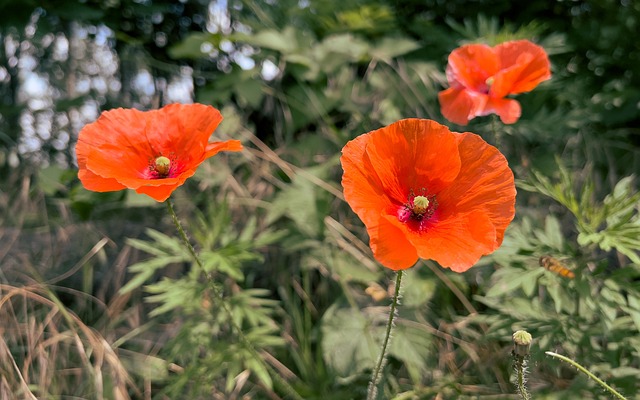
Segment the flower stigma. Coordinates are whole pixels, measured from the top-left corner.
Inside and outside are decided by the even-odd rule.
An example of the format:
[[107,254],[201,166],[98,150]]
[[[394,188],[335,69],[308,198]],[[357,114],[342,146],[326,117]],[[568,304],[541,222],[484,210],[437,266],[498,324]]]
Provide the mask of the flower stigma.
[[154,169],[157,173],[159,177],[165,177],[169,174],[171,166],[171,160],[168,158],[164,156],[160,156],[155,159],[154,165]]
[[427,212],[430,203],[427,197],[423,196],[416,196],[413,200],[413,210],[412,208],[413,213],[421,215]]

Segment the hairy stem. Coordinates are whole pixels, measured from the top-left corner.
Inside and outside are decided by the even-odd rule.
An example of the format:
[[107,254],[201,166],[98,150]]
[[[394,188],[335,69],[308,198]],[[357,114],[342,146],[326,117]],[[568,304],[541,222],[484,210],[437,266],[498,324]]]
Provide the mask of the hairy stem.
[[518,393],[523,400],[530,400],[531,397],[527,390],[525,382],[525,376],[526,360],[522,357],[516,356],[516,361],[515,366],[517,373],[517,389]]
[[568,363],[592,379],[610,393],[617,398],[621,400],[626,400],[626,398],[621,394],[593,374],[584,367],[576,362],[567,357],[553,352],[548,351],[544,353],[546,354],[559,359]]
[[236,332],[241,342],[249,351],[257,362],[258,362],[267,369],[277,385],[281,387],[284,392],[290,397],[297,400],[303,400],[301,396],[294,390],[289,383],[285,380],[267,363],[263,359],[253,345],[244,334],[242,330],[235,321],[233,317],[232,312],[227,303],[222,292],[215,283],[211,275],[205,272],[203,264],[193,246],[189,240],[181,223],[174,209],[171,197],[166,202],[170,215],[182,241],[192,257],[199,267],[203,272],[207,279],[218,303],[227,315],[232,327]]
[[377,391],[381,378],[381,372],[387,359],[387,350],[389,342],[397,307],[400,293],[403,272],[401,269],[397,274],[395,286],[395,291],[390,310],[389,317],[386,329],[386,332],[380,355],[368,386],[367,400],[375,400],[377,396]]

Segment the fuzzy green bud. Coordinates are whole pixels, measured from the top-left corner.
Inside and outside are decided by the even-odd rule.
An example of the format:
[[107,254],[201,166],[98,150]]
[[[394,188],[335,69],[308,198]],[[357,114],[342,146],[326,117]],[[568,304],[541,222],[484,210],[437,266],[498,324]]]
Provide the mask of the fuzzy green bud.
[[512,335],[514,346],[513,352],[515,356],[525,357],[529,355],[532,340],[532,335],[526,331],[522,330],[518,330]]

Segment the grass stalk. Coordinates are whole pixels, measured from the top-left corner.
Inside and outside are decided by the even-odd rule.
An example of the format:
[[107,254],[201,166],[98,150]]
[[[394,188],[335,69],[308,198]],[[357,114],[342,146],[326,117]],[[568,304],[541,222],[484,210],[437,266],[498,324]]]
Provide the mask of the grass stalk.
[[623,400],[627,400],[625,397],[603,381],[597,377],[580,364],[567,357],[553,352],[548,351],[544,353],[553,357],[561,360],[568,363],[586,375],[593,380],[610,393],[618,399]]

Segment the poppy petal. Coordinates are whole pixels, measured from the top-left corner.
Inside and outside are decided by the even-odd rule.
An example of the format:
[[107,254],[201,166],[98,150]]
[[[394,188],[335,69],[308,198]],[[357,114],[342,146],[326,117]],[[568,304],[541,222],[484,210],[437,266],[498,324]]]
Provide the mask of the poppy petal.
[[469,269],[479,260],[482,255],[488,254],[496,249],[494,244],[496,232],[490,219],[484,212],[478,211],[473,213],[458,215],[454,217],[439,221],[433,225],[429,231],[421,236],[411,232],[408,236],[417,250],[419,257],[437,261],[442,266],[451,269],[456,272],[463,272]]
[[448,59],[446,73],[450,88],[439,93],[439,99],[443,116],[452,122],[463,125],[475,117],[497,113],[505,124],[515,123],[519,118],[521,113],[520,104],[504,99],[509,95],[527,92],[533,89],[540,83],[551,77],[549,58],[543,48],[527,40],[518,40],[503,43],[493,48],[485,45],[466,45],[452,51]]
[[444,117],[448,120],[459,125],[467,125],[471,119],[482,114],[489,97],[484,94],[463,89],[458,89],[450,88],[443,91],[439,92],[438,97],[441,107],[441,111]]
[[[210,105],[197,104],[171,104],[159,110],[154,110],[150,116],[147,134],[149,141],[155,145],[154,149],[157,155],[167,155],[171,153],[175,153],[188,164],[201,161],[200,157],[204,152],[208,139],[222,120],[221,113]],[[195,159],[191,159],[195,154],[199,155]]]
[[516,192],[513,174],[504,156],[494,147],[485,142],[480,136],[468,132],[457,135],[462,166],[455,183],[437,195],[440,206],[438,211],[444,220],[457,213],[473,213],[481,210],[486,213],[495,229],[495,240],[493,244],[494,250],[502,243],[504,232],[515,215],[515,202]]
[[345,197],[353,209],[368,227],[378,223],[381,211],[389,209],[393,211],[406,202],[411,190],[425,189],[430,193],[436,193],[455,179],[460,167],[460,163],[455,138],[446,127],[433,121],[414,119],[406,119],[361,136],[351,141],[343,148],[341,160],[344,172],[342,181]]
[[384,188],[377,174],[371,165],[369,158],[366,154],[366,150],[369,139],[369,135],[362,135],[347,143],[342,150],[341,162],[344,172],[342,179],[342,183],[345,198],[353,210],[367,226],[374,226],[378,224],[382,210],[389,208],[392,204],[386,193]]
[[403,227],[396,226],[392,221],[398,219],[394,216],[388,216],[385,218],[381,218],[378,224],[366,230],[370,237],[370,246],[376,259],[384,266],[393,270],[403,270],[412,267],[418,260],[418,254],[416,248],[406,237]]
[[506,42],[495,47],[495,50],[500,60],[502,70],[494,75],[494,79],[491,89],[492,96],[499,97],[504,97],[509,94],[517,94],[530,91],[543,81],[550,79],[551,75],[550,68],[550,63],[547,55],[543,48],[527,40],[521,40]]
[[205,157],[208,158],[217,154],[222,151],[243,151],[243,146],[239,140],[229,140],[222,142],[212,142],[207,144],[205,152]]
[[366,152],[373,168],[377,174],[384,188],[394,188],[393,192],[389,191],[389,197],[401,204],[405,203],[410,190],[424,188],[431,193],[436,193],[455,179],[460,167],[460,161],[457,152],[457,144],[454,137],[447,127],[434,121],[418,119],[404,119],[368,134],[369,141],[366,148]]
[[147,182],[156,183],[156,185],[150,184],[148,183],[137,188],[136,192],[141,194],[145,194],[153,198],[158,202],[162,202],[169,198],[172,193],[175,189],[183,184],[190,177],[196,172],[194,171],[190,173],[186,173],[182,175],[176,180],[172,183],[168,182],[164,183],[160,182],[163,180],[157,180],[153,181],[147,180]]
[[493,113],[498,115],[503,123],[510,124],[517,122],[521,115],[521,108],[520,104],[517,100],[505,98],[490,98],[485,107],[484,116]]
[[88,154],[90,152],[90,148],[86,142],[78,142],[76,149],[76,153],[79,170],[78,176],[84,187],[90,190],[98,192],[105,192],[121,190],[126,188],[126,187],[113,178],[104,178],[88,170],[86,166]]
[[148,114],[134,109],[115,109],[103,113],[96,122],[85,126],[80,132],[76,152],[86,151],[86,168],[101,177],[117,179],[124,175],[130,177],[142,177],[143,172],[147,170],[154,153],[151,142],[147,139],[146,132],[148,121]]
[[496,54],[492,48],[484,44],[473,44],[463,46],[451,52],[448,58],[448,64],[446,70],[447,79],[451,87],[462,87],[481,92],[487,92],[488,88],[486,80],[497,72],[500,67],[500,63]]
[[112,178],[104,178],[86,169],[80,169],[78,175],[78,176],[84,187],[89,190],[97,192],[106,192],[122,190],[128,188]]

